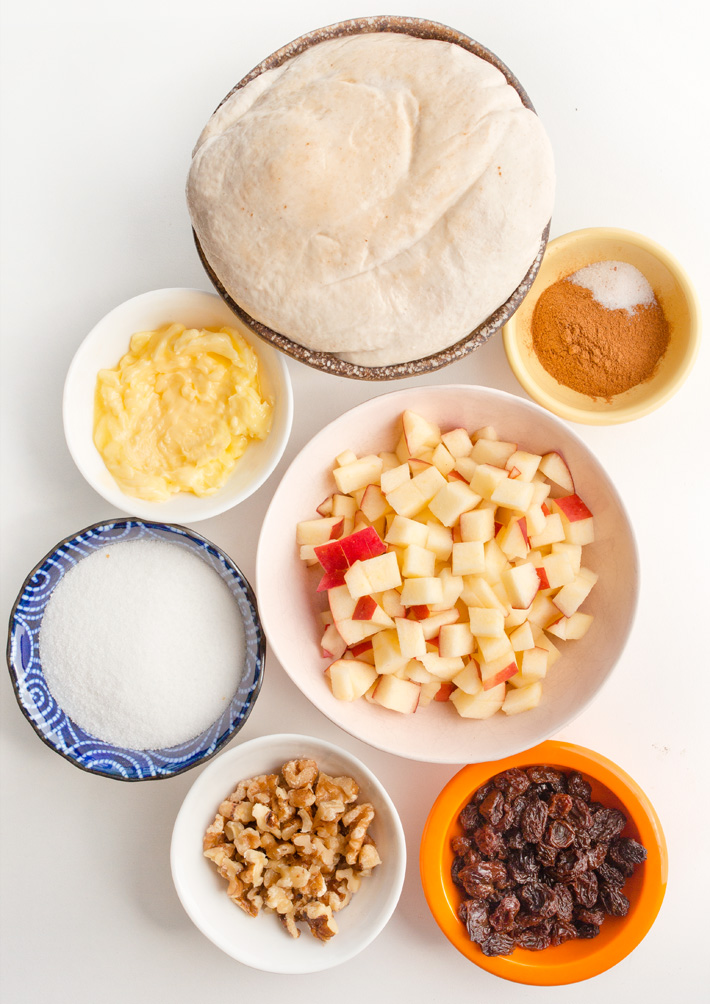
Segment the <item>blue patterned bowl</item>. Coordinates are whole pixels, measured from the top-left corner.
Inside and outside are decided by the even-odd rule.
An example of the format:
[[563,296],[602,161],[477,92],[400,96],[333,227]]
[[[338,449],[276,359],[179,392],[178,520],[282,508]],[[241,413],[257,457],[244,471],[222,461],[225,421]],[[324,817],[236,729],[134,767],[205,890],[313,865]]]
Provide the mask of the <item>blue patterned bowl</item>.
[[[73,764],[89,772],[124,781],[153,780],[173,776],[204,763],[217,753],[245,723],[261,688],[265,658],[265,642],[254,594],[249,584],[233,561],[213,544],[195,532],[177,525],[126,519],[92,525],[59,543],[32,571],[25,581],[11,612],[7,652],[8,664],[17,700],[23,713],[43,741]],[[76,725],[57,704],[47,687],[39,656],[39,636],[43,616],[53,590],[66,572],[84,557],[96,550],[120,542],[139,539],[157,539],[188,549],[212,567],[231,590],[244,622],[246,651],[243,677],[230,703],[218,720],[196,738],[171,748],[135,751],[100,741]]]

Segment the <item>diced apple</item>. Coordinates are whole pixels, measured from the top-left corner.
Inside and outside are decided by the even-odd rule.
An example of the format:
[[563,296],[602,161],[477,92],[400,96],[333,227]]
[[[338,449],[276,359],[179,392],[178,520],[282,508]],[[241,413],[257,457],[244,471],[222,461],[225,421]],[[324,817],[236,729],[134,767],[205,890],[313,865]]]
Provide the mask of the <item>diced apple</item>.
[[511,455],[516,452],[516,444],[504,441],[498,440],[479,439],[474,443],[471,455],[473,460],[479,464],[487,464],[496,467],[505,467],[508,460]]
[[498,637],[483,636],[477,637],[478,645],[483,660],[488,663],[492,663],[503,658],[507,658],[509,662],[514,660],[514,652],[510,641],[507,635],[505,634]]
[[452,682],[442,682],[434,695],[434,700],[438,702],[447,702],[456,688]]
[[440,561],[445,561],[450,557],[452,549],[452,531],[438,522],[431,520],[426,523],[426,540],[425,544],[426,548],[434,553],[436,559]]
[[333,474],[338,490],[344,494],[348,494],[358,488],[364,488],[370,483],[379,483],[382,471],[383,463],[380,457],[375,455],[368,455],[334,469]]
[[333,515],[353,519],[358,507],[356,500],[351,495],[335,494],[333,497]]
[[402,713],[414,713],[418,707],[421,685],[410,680],[404,680],[392,675],[380,676],[372,695],[373,702],[378,704],[385,708]]
[[544,529],[539,533],[530,535],[530,543],[533,548],[539,548],[557,542],[566,540],[563,525],[559,513],[551,513],[546,516]]
[[471,659],[464,667],[462,671],[454,677],[452,682],[466,693],[472,696],[483,691],[483,685],[480,676],[478,661]]
[[488,509],[476,508],[476,509],[462,513],[460,520],[461,539],[463,542],[474,541],[486,542],[494,537],[494,509]]
[[371,595],[362,595],[357,601],[352,617],[353,620],[372,620],[374,612],[379,608],[375,600]]
[[503,613],[500,609],[472,606],[468,608],[470,631],[477,637],[502,638],[505,634]]
[[328,674],[330,679],[333,694],[338,700],[353,701],[363,696],[376,680],[378,675],[375,669],[367,663],[352,659],[339,659],[330,666]]
[[416,545],[410,545],[405,549],[402,567],[402,575],[405,577],[430,577],[434,575],[436,558],[433,552],[423,547]]
[[395,623],[401,654],[409,659],[415,659],[422,655],[426,654],[426,644],[422,627],[420,622],[402,617],[396,617]]
[[357,600],[352,597],[346,585],[342,585],[328,590],[328,599],[330,610],[332,614],[334,622],[352,618],[356,606]]
[[360,504],[360,508],[368,520],[374,522],[382,516],[389,510],[389,506],[379,485],[369,484],[366,488]]
[[553,510],[558,510],[564,518],[571,522],[575,522],[589,518],[592,514],[586,505],[577,494],[572,494],[559,497],[551,501],[551,506]]
[[443,567],[438,576],[442,584],[442,591],[443,595],[441,603],[433,605],[433,609],[449,609],[454,607],[463,590],[463,579],[461,576],[453,575],[448,565]]
[[387,502],[398,515],[410,518],[425,509],[428,501],[414,483],[413,479],[402,484],[386,494]]
[[510,560],[527,557],[529,548],[528,543],[526,518],[513,518],[499,533],[496,539],[503,554]]
[[497,432],[493,426],[485,426],[476,430],[472,433],[471,438],[474,443],[481,439],[498,440]]
[[542,558],[542,568],[544,571],[547,585],[544,588],[556,589],[569,584],[575,580],[575,572],[568,558],[565,554],[558,553],[548,555]]
[[508,690],[502,706],[502,710],[505,714],[510,715],[517,714],[531,709],[538,706],[541,700],[542,694],[542,688],[540,682],[535,682],[525,687],[517,688]]
[[455,459],[446,447],[442,442],[436,448],[433,453],[432,462],[439,472],[445,477],[452,471],[455,465]]
[[532,505],[533,489],[532,483],[507,477],[500,480],[491,494],[490,499],[500,506],[524,512]]
[[333,495],[329,495],[315,508],[321,517],[330,517],[333,513]]
[[472,448],[472,444],[471,439],[466,430],[462,428],[457,428],[441,434],[441,441],[453,457],[457,458],[470,455]]
[[486,500],[491,500],[491,497],[497,486],[502,480],[508,480],[508,472],[503,468],[497,466],[486,464],[479,464],[476,469],[471,480],[471,487],[473,491]]
[[539,592],[535,597],[529,610],[526,618],[533,624],[541,628],[546,628],[560,618],[561,613],[548,596]]
[[400,593],[395,589],[389,589],[382,592],[381,604],[385,612],[393,618],[406,616],[406,609],[401,602]]
[[343,525],[343,518],[339,516],[331,516],[312,520],[302,521],[297,524],[296,538],[299,545],[311,545],[324,544],[327,540],[339,538]]
[[570,617],[566,618],[566,636],[567,640],[579,640],[586,634],[590,627],[594,616],[580,611],[575,611]]
[[428,530],[425,525],[414,520],[400,515],[395,515],[385,537],[385,542],[392,545],[406,547],[412,545],[423,547],[427,545]]
[[535,648],[534,637],[531,624],[527,620],[511,632],[509,636],[510,642],[515,652],[521,652]]
[[435,466],[428,466],[427,468],[414,476],[411,483],[415,485],[428,504],[440,490],[447,485],[446,479]]
[[462,658],[458,657],[445,657],[432,652],[429,652],[419,658],[425,669],[438,679],[444,681],[451,681],[464,667],[464,662]]
[[538,469],[543,474],[549,479],[564,490],[570,492],[574,492],[574,484],[572,476],[568,466],[562,455],[555,451],[546,454],[541,458]]
[[457,475],[469,485],[478,465],[471,457],[458,457],[451,475]]
[[505,655],[491,661],[482,660],[479,664],[481,677],[484,689],[489,690],[511,678],[518,672],[517,662],[512,654]]
[[401,594],[401,601],[406,607],[416,605],[441,603],[443,599],[443,590],[441,580],[436,577],[423,577],[419,578],[405,579]]
[[455,623],[459,620],[459,612],[454,608],[434,613],[420,621],[424,634],[426,640],[429,641],[436,637],[444,625]]
[[503,571],[501,575],[501,581],[512,606],[516,608],[526,608],[530,606],[539,588],[539,578],[533,565],[529,563],[525,563]]
[[382,472],[380,483],[381,491],[386,495],[410,480],[410,472],[408,463],[402,463],[400,465]]
[[321,640],[321,649],[323,658],[339,659],[344,653],[347,647],[345,642],[333,623],[331,623],[326,628]]
[[362,567],[371,586],[370,592],[383,592],[398,587],[402,581],[396,555],[392,550],[368,559],[362,562]]
[[541,506],[534,503],[527,509],[525,514],[526,526],[526,530],[528,537],[538,535],[544,531],[546,520],[546,516]]
[[473,653],[475,645],[474,637],[468,625],[464,623],[456,623],[449,625],[442,626],[439,635],[440,640],[439,645],[440,655],[445,658],[467,656]]
[[383,625],[372,621],[355,620],[351,618],[349,619],[337,620],[334,622],[337,629],[346,644],[349,648],[360,643],[366,639],[375,635],[383,630]]
[[469,695],[460,688],[453,692],[450,699],[452,703],[461,717],[475,719],[487,719],[501,709],[505,696],[506,687],[504,683],[487,691],[483,690],[474,695]]
[[375,666],[379,674],[391,674],[404,667],[411,658],[402,654],[399,644],[397,629],[393,628],[381,631],[373,636],[373,650]]
[[535,637],[536,647],[540,647],[546,650],[548,654],[548,659],[547,665],[550,669],[554,664],[560,658],[561,654],[559,650],[546,635],[544,631],[533,624],[533,632]]
[[479,541],[468,541],[459,543],[453,543],[452,550],[452,573],[457,576],[481,574],[485,569],[484,552],[484,544]]
[[422,450],[435,448],[441,440],[440,428],[412,410],[406,410],[402,416],[403,432],[410,456],[418,456]]
[[505,616],[507,612],[507,605],[501,602],[487,581],[482,576],[464,576],[464,589],[461,595],[461,600],[469,607],[475,606],[486,607],[503,611]]
[[565,542],[556,542],[551,545],[551,550],[552,554],[565,554],[570,562],[575,573],[578,573],[581,566],[582,546],[577,544],[572,544]]
[[[351,596],[355,599],[366,596],[374,591],[367,574],[366,563],[362,561],[357,561],[348,568],[344,574],[344,579]],[[356,619],[369,619],[361,617]]]
[[432,514],[439,519],[442,524],[447,527],[453,526],[463,512],[474,509],[480,500],[479,496],[466,485],[461,482],[456,481],[443,484],[444,485],[429,502],[429,508]]
[[542,458],[538,455],[526,451],[516,450],[507,460],[505,464],[506,469],[510,471],[514,468],[519,471],[519,477],[525,481],[532,481]]
[[562,587],[552,599],[553,603],[564,616],[570,617],[586,599],[598,578],[597,574],[588,569],[582,567],[572,583]]

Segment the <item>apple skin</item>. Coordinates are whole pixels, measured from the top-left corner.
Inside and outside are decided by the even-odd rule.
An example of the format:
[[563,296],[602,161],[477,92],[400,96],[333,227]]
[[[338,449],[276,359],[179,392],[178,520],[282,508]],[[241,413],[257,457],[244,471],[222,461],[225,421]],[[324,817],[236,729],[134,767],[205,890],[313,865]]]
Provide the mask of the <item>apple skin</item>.
[[352,620],[371,620],[374,613],[377,608],[377,604],[372,596],[368,595],[359,598],[352,616]]
[[535,568],[540,582],[540,589],[549,589],[549,582],[546,571],[544,567],[540,566]]
[[450,682],[442,683],[439,689],[434,696],[434,700],[440,702],[445,702],[449,700],[451,694],[456,688],[454,684]]
[[317,587],[317,592],[326,591],[345,584],[344,573],[346,569],[334,569],[336,570],[326,571],[322,577]]
[[372,650],[373,647],[371,638],[350,647],[350,652],[356,657],[357,657],[366,652]]
[[590,518],[593,515],[586,505],[579,496],[575,494],[560,497],[554,500],[554,504],[560,511],[563,516],[571,523],[577,522],[584,519]]
[[517,661],[513,660],[501,669],[496,670],[492,676],[485,677],[485,663],[481,670],[482,674],[483,690],[490,690],[514,676],[518,671]]
[[314,548],[315,554],[326,572],[344,571],[358,560],[363,560],[380,555],[388,549],[373,527],[366,527],[338,540],[334,540]]

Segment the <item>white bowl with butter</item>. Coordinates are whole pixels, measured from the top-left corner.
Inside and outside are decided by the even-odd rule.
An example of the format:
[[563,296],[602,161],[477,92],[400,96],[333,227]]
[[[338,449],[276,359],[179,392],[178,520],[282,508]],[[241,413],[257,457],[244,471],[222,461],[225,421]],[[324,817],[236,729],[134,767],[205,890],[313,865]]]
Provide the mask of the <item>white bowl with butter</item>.
[[[141,294],[117,306],[92,329],[80,346],[69,368],[64,386],[63,415],[65,438],[74,461],[89,484],[108,502],[122,510],[143,518],[167,522],[190,523],[215,516],[237,505],[256,491],[274,470],[284,452],[292,426],[293,404],[290,378],[283,356],[248,330],[215,293],[187,288],[169,288]],[[258,384],[262,396],[272,403],[270,429],[263,439],[252,438],[222,485],[209,494],[198,495],[191,491],[180,490],[159,501],[144,498],[138,477],[136,490],[125,490],[110,472],[94,440],[97,378],[101,370],[114,370],[128,351],[132,336],[137,333],[157,331],[171,324],[179,324],[187,329],[214,330],[227,327],[237,332],[258,357]],[[180,398],[166,396],[167,410],[162,422],[182,426],[181,437],[185,435],[185,423],[190,421],[190,412],[179,409]],[[154,430],[149,434],[153,441],[162,437]],[[152,375],[148,372],[144,386],[149,386]],[[171,438],[163,436],[160,450]]]

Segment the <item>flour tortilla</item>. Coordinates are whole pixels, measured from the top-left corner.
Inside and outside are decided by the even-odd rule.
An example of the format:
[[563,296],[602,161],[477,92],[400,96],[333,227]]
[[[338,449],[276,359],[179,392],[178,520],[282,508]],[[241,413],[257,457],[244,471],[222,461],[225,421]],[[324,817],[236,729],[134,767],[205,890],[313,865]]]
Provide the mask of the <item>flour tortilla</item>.
[[232,95],[210,119],[196,146],[186,189],[193,224],[206,258],[230,295],[252,317],[300,344],[369,367],[405,362],[439,351],[465,337],[510,296],[532,264],[554,203],[554,166],[549,142],[538,116],[528,110],[497,68],[455,44],[388,32],[348,36],[319,43],[275,69],[265,72]]

